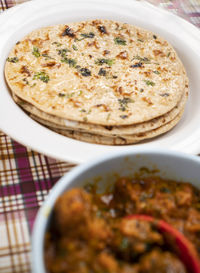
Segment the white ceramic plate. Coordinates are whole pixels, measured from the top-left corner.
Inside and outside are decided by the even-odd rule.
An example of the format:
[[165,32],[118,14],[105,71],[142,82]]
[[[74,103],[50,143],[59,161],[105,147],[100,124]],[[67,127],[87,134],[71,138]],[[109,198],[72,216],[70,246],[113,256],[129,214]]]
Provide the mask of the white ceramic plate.
[[15,43],[32,30],[43,26],[97,18],[118,20],[124,22],[140,26],[159,34],[165,38],[174,46],[186,68],[190,81],[190,93],[189,98],[184,116],[175,128],[169,132],[161,136],[142,144],[130,145],[130,149],[136,147],[148,148],[154,146],[167,148],[195,154],[200,152],[200,94],[199,90],[200,72],[200,33],[198,29],[189,23],[178,17],[168,12],[155,7],[142,1],[125,0],[34,0],[11,9],[4,13],[0,17],[0,125],[0,129],[19,142],[37,151],[58,159],[79,163],[85,162],[96,156],[112,151],[120,151],[127,148],[126,146],[106,146],[87,143],[71,139],[58,134],[40,125],[27,116],[12,100],[5,82],[3,70],[6,59],[10,50]]

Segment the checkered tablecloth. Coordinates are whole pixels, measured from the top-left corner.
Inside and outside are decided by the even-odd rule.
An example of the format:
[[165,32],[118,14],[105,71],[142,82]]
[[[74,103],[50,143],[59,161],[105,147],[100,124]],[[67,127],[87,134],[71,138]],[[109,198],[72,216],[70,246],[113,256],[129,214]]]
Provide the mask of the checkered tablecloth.
[[[51,188],[62,175],[74,167],[74,164],[58,161],[35,152],[21,145],[13,140],[2,132],[0,132],[0,273],[26,273],[30,272],[30,236],[36,214],[38,210]],[[200,27],[200,0],[149,0],[152,4],[160,6],[173,12],[178,14],[197,26]],[[9,8],[20,3],[25,2],[25,0],[0,0],[0,13]]]

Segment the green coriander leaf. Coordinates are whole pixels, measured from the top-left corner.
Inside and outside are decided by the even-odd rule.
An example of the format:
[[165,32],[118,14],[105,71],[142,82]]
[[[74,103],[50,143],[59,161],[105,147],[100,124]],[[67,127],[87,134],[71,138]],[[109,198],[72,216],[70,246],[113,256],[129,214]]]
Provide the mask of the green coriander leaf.
[[114,64],[115,60],[113,59],[99,59],[95,61],[95,64],[99,65],[108,64],[106,65],[112,66]]
[[49,55],[44,53],[44,54],[41,55],[46,58],[44,59],[46,60],[51,59],[55,59],[49,56]]
[[131,103],[135,102],[131,99],[127,97],[122,98],[124,99],[118,99],[118,101],[120,105],[120,106],[119,110],[124,111],[126,111],[128,106],[128,103]]
[[16,57],[9,58],[8,56],[7,61],[12,63],[16,63],[20,60]]
[[52,44],[57,46],[58,47],[59,47],[63,44],[60,43],[55,41],[55,42],[52,43]]
[[33,80],[38,79],[46,83],[48,83],[49,79],[49,77],[43,70],[42,72],[38,72],[34,74]]
[[115,44],[120,45],[126,45],[126,40],[123,39],[119,37],[118,37],[114,38],[114,40]]
[[66,63],[71,67],[75,67],[77,62],[76,61],[75,59],[70,59],[72,58],[63,57],[65,58],[61,59],[61,62]]
[[58,53],[58,55],[61,55],[61,57],[64,57],[62,58],[66,57],[67,53],[71,51],[69,50],[65,48],[66,49],[57,49]]
[[150,64],[148,63],[150,63],[150,59],[146,57],[144,57],[142,58],[141,56],[137,55],[133,58],[133,60],[136,59],[140,61],[142,63]]
[[159,71],[156,70],[152,72],[156,74],[158,75],[161,74]]
[[78,49],[76,45],[72,45],[72,48],[76,51],[78,51]]
[[40,57],[40,53],[38,48],[37,47],[33,47],[33,49],[32,53],[35,57],[39,58],[37,57]]
[[144,82],[145,82],[147,86],[155,86],[155,83],[149,80],[144,80]]

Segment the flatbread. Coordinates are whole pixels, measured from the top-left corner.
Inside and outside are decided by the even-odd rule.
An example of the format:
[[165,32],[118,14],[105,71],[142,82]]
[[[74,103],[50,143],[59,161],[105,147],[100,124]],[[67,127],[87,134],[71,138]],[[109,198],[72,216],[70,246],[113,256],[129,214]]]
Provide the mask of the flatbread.
[[176,107],[187,87],[188,81],[183,65],[172,46],[158,35],[146,30],[127,24],[106,20],[95,20],[63,25],[56,25],[34,30],[14,46],[10,53],[5,66],[5,77],[10,88],[14,94],[33,105],[44,113],[69,120],[98,125],[115,126],[132,125],[145,122],[166,114]]
[[132,134],[136,134],[147,131],[152,130],[161,126],[167,123],[176,117],[179,113],[183,111],[188,95],[188,90],[187,88],[182,97],[180,102],[169,112],[165,114],[150,121],[144,122],[144,123],[125,126],[106,126],[93,124],[89,124],[80,122],[75,122],[64,119],[45,113],[38,109],[34,106],[29,103],[22,100],[15,95],[14,98],[15,101],[36,120],[45,125],[49,127],[60,129],[77,130],[99,134],[106,135],[111,135]]
[[178,123],[182,116],[183,112],[181,112],[177,117],[168,123],[158,128],[144,133],[138,134],[131,136],[126,136],[124,135],[120,137],[115,137],[103,136],[101,135],[82,132],[79,131],[69,130],[54,129],[54,131],[65,136],[78,140],[82,141],[96,144],[109,145],[126,145],[135,143],[140,142],[144,140],[153,138],[157,136],[161,135],[170,130]]

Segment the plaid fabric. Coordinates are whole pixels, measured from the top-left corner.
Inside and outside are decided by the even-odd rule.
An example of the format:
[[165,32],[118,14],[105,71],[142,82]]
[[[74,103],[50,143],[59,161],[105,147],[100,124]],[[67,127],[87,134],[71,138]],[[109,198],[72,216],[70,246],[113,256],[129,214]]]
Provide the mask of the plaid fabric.
[[13,6],[24,2],[29,1],[30,0],[0,0],[0,12],[5,10],[6,9],[7,9]]
[[62,175],[70,170],[74,165],[69,163],[58,161],[32,151],[12,140],[0,131],[0,272],[5,273],[9,273],[13,272],[17,273],[30,272],[30,235],[35,217],[38,209],[41,205],[51,188]]
[[162,7],[171,11],[174,13],[175,13],[189,21],[194,24],[198,27],[200,27],[200,0],[149,0],[147,1],[155,5]]
[[[0,272],[5,273],[30,273],[30,235],[35,217],[38,210],[52,187],[60,177],[74,167],[71,163],[61,162],[50,158],[35,152],[25,147],[14,141],[4,133],[0,132]],[[200,27],[200,0],[152,0],[148,0],[153,4],[166,8],[174,12]],[[17,4],[24,2],[26,0],[0,0],[0,12]]]

